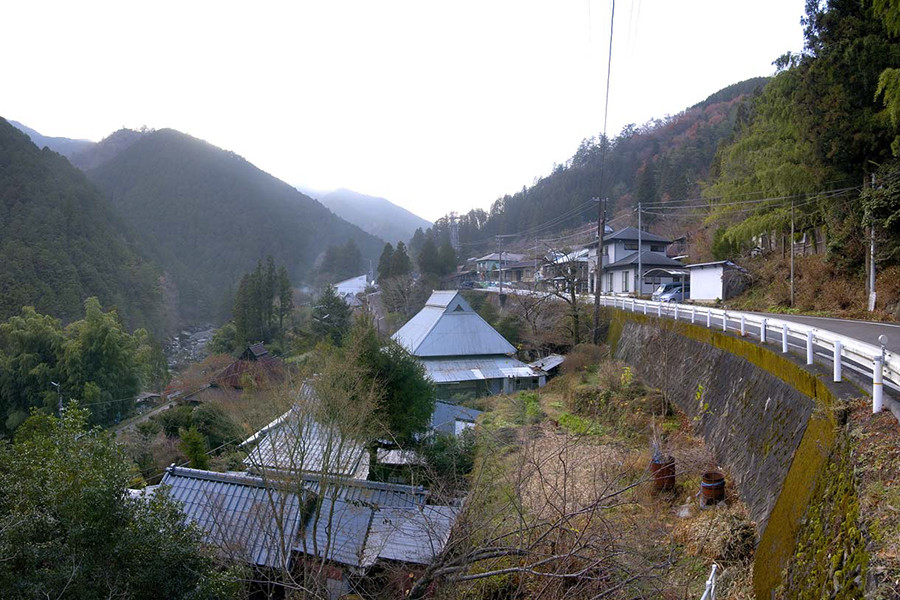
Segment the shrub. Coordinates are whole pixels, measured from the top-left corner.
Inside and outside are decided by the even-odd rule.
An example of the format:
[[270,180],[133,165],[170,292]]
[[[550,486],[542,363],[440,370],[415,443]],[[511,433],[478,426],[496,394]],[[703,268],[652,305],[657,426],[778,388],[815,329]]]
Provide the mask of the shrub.
[[609,355],[608,348],[604,346],[597,346],[590,344],[580,344],[573,347],[567,356],[561,368],[564,373],[570,373],[583,372],[596,366]]

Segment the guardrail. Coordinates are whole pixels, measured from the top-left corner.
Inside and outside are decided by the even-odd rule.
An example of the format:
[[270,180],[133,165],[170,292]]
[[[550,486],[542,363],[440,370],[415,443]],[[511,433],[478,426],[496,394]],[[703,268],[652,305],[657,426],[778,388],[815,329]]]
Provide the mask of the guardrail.
[[[792,338],[794,347],[805,348],[807,366],[815,363],[817,347],[824,352],[819,353],[820,358],[827,358],[832,365],[834,382],[842,381],[845,366],[870,379],[872,386],[872,409],[874,414],[883,411],[883,396],[885,384],[900,392],[900,356],[885,349],[883,339],[880,347],[824,329],[813,327],[800,323],[742,311],[732,311],[694,304],[667,303],[638,299],[631,296],[600,295],[603,306],[678,320],[689,320],[693,324],[705,322],[707,328],[719,327],[723,331],[737,331],[743,337],[756,337],[762,344],[773,343],[777,337],[780,341],[783,354],[789,352]],[[510,288],[506,293],[559,297],[551,293]],[[585,303],[593,303],[593,295],[578,295]],[[486,288],[480,291],[495,292],[497,288]]]
[[710,575],[707,581],[706,580],[705,590],[700,600],[715,600],[716,596],[716,585],[718,564],[713,563]]
[[873,414],[883,411],[883,390],[885,382],[900,390],[900,357],[886,350],[883,343],[880,347],[826,330],[799,323],[746,312],[725,310],[700,305],[656,302],[628,297],[601,295],[601,305],[633,312],[690,321],[695,324],[699,321],[709,328],[719,327],[724,331],[732,330],[739,332],[742,337],[756,337],[762,343],[771,343],[779,338],[783,354],[789,352],[793,337],[795,347],[805,348],[807,365],[814,365],[817,347],[825,351],[830,357],[833,370],[833,382],[843,381],[843,370],[845,366],[871,377]]

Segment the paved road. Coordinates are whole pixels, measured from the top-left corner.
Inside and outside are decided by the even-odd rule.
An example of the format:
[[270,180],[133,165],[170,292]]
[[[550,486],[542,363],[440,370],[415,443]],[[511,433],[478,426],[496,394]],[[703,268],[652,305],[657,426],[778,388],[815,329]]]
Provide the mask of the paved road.
[[896,324],[845,319],[784,314],[759,313],[785,321],[795,322],[830,331],[844,336],[850,337],[879,347],[878,336],[884,334],[888,339],[886,347],[890,351],[900,354],[900,325]]

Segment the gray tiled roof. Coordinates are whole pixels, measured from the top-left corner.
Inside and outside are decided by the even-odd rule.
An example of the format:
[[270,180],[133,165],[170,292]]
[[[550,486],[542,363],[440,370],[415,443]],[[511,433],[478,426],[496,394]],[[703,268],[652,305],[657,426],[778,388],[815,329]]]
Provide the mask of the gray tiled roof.
[[[257,438],[257,444],[249,453],[244,462],[248,469],[258,472],[266,470],[319,473],[365,479],[369,471],[369,454],[362,443],[357,442],[341,432],[337,426],[325,426],[318,423],[298,404],[264,429],[264,433]],[[299,403],[310,401],[304,397]]]
[[161,490],[166,490],[171,497],[179,502],[187,518],[205,532],[205,541],[218,548],[230,559],[249,564],[282,569],[289,568],[292,548],[300,523],[302,504],[296,494],[255,477],[227,474],[171,466],[163,477]]
[[[616,241],[638,241],[639,231],[636,227],[626,227],[604,236],[604,244]],[[645,231],[640,231],[640,237],[642,242],[659,242],[668,244],[672,241],[662,236]]]
[[417,357],[499,355],[512,355],[517,350],[479,315],[478,315],[457,291],[435,291],[431,296],[423,309],[393,335],[393,339]]
[[[654,266],[662,266],[685,267],[682,263],[657,252],[645,251],[641,253],[641,262],[643,267]],[[604,269],[614,269],[638,264],[638,253],[635,252],[622,259],[611,264],[605,266]]]
[[245,474],[221,473],[172,466],[167,470],[160,489],[179,502],[187,518],[204,531],[205,541],[218,548],[231,560],[280,569],[290,569],[292,550],[354,567],[367,568],[380,559],[425,565],[445,545],[458,511],[455,507],[425,505],[425,490],[409,486],[344,479],[328,480],[331,485],[320,495],[320,480],[307,476],[292,485]]

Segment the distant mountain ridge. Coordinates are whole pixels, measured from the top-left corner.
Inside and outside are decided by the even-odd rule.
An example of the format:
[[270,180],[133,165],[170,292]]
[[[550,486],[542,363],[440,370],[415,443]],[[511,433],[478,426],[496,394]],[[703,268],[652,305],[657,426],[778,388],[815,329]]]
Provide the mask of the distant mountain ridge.
[[[354,241],[365,260],[377,260],[384,242],[334,215],[324,206],[233,153],[172,129],[144,132],[97,165],[87,171],[87,177],[103,190],[120,216],[136,233],[141,247],[162,266],[174,284],[180,315],[187,321],[207,320],[222,321],[230,311],[229,295],[234,292],[242,275],[254,269],[258,261],[272,255],[277,264],[285,265],[295,286],[300,284],[311,274],[314,264],[329,246]],[[125,137],[119,131],[92,149],[96,157],[105,152],[103,144],[117,144]]]
[[129,330],[143,325],[161,334],[165,319],[160,282],[161,271],[138,251],[125,225],[115,214],[99,190],[63,157],[48,147],[40,150],[25,134],[0,117],[0,321],[19,313],[24,305],[30,305],[65,322],[83,317],[83,302],[87,297],[97,296],[105,309],[115,307]]
[[341,188],[319,197],[319,201],[338,216],[358,226],[367,232],[391,243],[402,241],[407,242],[418,228],[426,229],[432,226],[432,223],[393,203],[384,198],[372,196]]
[[56,152],[68,158],[77,153],[85,150],[97,144],[90,140],[46,136],[31,128],[17,121],[10,120],[9,123],[30,137],[32,142],[39,148],[47,147]]

